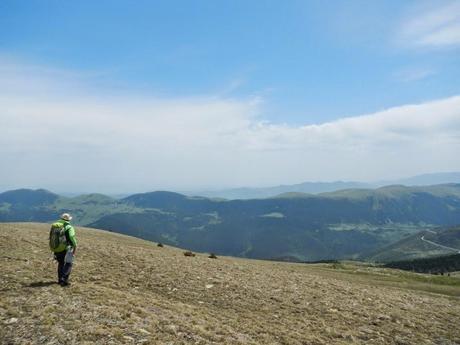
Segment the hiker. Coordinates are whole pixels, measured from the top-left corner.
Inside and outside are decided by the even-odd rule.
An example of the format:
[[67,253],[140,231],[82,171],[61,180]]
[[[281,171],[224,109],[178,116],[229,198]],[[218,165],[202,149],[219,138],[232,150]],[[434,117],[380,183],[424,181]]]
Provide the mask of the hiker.
[[75,229],[70,223],[72,217],[67,213],[61,214],[60,220],[52,224],[50,232],[50,248],[54,253],[54,257],[58,262],[58,283],[62,286],[66,286],[70,285],[69,278],[72,269],[73,259],[76,252],[77,242],[75,236]]

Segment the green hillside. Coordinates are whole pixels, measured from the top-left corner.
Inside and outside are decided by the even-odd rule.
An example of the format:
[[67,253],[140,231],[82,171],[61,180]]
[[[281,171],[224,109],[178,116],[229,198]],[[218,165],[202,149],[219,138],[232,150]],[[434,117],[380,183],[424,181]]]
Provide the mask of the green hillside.
[[75,219],[78,224],[87,225],[109,214],[126,212],[135,213],[141,212],[144,210],[130,206],[119,200],[100,194],[88,194],[70,198],[60,197],[52,204],[48,206],[58,215],[63,212],[68,212],[72,213]]
[[47,221],[56,217],[57,213],[53,211],[50,206],[54,204],[59,197],[58,195],[42,189],[35,190],[23,189],[18,189],[20,190],[8,191],[0,194],[0,221]]
[[[441,226],[460,224],[460,184],[450,184],[437,186],[419,187],[390,186],[377,189],[353,189],[318,195],[300,194],[284,194],[276,198],[245,200],[219,200],[200,197],[190,197],[166,191],[136,194],[122,199],[114,199],[97,193],[70,198],[62,197],[42,190],[34,191],[21,190],[0,193],[0,221],[51,221],[63,212],[73,213],[76,224],[105,229],[198,251],[253,258],[273,259],[287,257],[291,260],[304,261],[366,257],[382,248],[423,230],[429,230]],[[428,245],[426,254],[431,254]]]
[[460,226],[444,228],[438,228],[428,231],[423,231],[412,235],[388,246],[381,248],[375,252],[362,258],[370,261],[381,262],[387,262],[407,260],[428,257],[436,257],[456,253],[460,250]]

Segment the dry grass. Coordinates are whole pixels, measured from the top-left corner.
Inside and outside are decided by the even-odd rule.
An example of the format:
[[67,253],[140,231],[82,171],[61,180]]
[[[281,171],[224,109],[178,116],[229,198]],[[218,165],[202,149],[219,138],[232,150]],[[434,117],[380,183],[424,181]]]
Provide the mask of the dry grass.
[[308,265],[269,262],[221,257],[217,260],[210,259],[204,254],[197,254],[195,258],[185,257],[182,251],[167,246],[160,248],[152,243],[107,232],[78,228],[77,235],[80,245],[72,278],[72,286],[64,289],[54,283],[56,267],[47,248],[48,225],[23,223],[19,224],[0,224],[0,344],[243,344],[460,344],[460,307],[458,278],[448,277],[447,283],[418,279],[419,275],[404,274],[394,271],[347,264],[334,268],[329,265]]

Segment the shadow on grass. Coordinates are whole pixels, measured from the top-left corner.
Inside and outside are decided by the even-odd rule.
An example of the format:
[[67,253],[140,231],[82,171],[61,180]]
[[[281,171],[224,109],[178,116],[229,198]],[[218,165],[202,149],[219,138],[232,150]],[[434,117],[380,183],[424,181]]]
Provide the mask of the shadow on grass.
[[59,284],[55,281],[41,281],[39,282],[33,282],[29,284],[25,285],[28,287],[38,288],[39,287],[45,287],[57,284]]

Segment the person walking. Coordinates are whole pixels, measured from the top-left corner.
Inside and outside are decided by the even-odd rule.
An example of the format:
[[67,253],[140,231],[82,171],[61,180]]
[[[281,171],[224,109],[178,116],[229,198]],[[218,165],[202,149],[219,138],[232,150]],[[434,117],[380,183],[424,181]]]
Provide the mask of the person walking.
[[73,258],[76,254],[77,242],[75,235],[75,229],[70,223],[72,217],[67,213],[61,214],[60,220],[52,224],[50,232],[50,248],[54,253],[54,257],[58,264],[58,283],[62,286],[66,286],[70,285],[69,279],[73,263]]

